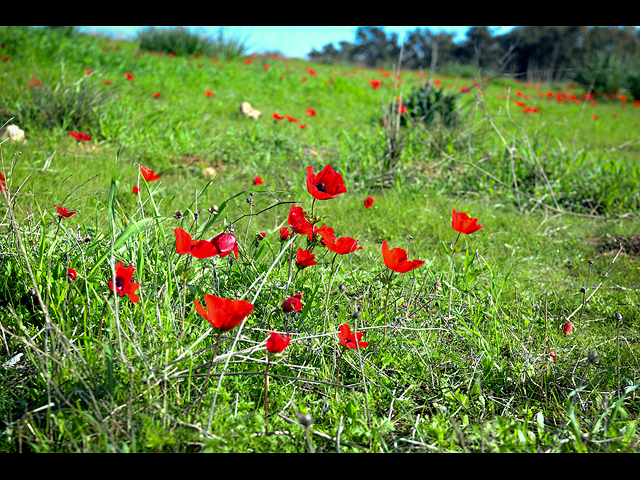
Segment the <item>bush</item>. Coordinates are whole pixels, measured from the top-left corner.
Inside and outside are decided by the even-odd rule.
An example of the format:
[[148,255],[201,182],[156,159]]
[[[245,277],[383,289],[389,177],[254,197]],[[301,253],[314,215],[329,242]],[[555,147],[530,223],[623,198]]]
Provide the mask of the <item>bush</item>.
[[199,53],[226,58],[230,57],[234,58],[242,56],[246,53],[246,47],[242,40],[235,38],[225,39],[221,29],[217,38],[212,38],[200,33],[193,33],[184,27],[169,28],[149,27],[138,32],[137,39],[142,50],[159,51],[169,54],[173,52],[177,55],[188,56]]
[[623,60],[617,55],[608,51],[598,51],[582,64],[576,62],[575,66],[578,70],[573,79],[584,88],[588,89],[592,87],[592,91],[599,94],[617,91],[621,85],[623,66]]
[[402,115],[402,124],[406,126],[408,117],[414,123],[423,123],[427,125],[431,124],[435,121],[439,121],[446,126],[451,126],[455,125],[458,119],[458,113],[456,107],[457,94],[445,94],[443,89],[437,89],[431,86],[425,85],[412,91],[403,103],[407,107],[406,115]]

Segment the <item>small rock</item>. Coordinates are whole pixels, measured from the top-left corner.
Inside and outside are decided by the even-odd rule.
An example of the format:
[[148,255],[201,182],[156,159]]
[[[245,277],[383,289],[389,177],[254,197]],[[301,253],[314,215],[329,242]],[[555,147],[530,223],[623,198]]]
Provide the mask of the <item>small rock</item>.
[[26,142],[25,137],[25,132],[16,125],[9,125],[6,129],[4,133],[2,138],[3,140],[10,137],[12,142]]
[[260,117],[262,113],[259,111],[255,109],[247,102],[243,102],[240,107],[239,110],[239,114],[247,116],[256,120]]

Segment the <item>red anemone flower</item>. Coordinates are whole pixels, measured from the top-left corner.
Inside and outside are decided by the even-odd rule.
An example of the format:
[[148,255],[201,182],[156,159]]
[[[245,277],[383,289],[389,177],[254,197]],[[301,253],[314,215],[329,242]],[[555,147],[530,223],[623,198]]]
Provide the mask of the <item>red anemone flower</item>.
[[111,85],[112,83],[110,80],[106,79],[105,78],[104,83],[107,85]]
[[211,241],[213,245],[217,250],[221,258],[225,257],[233,252],[237,261],[238,257],[238,243],[236,237],[232,234],[222,233],[215,236]]
[[249,302],[245,300],[234,300],[216,297],[212,295],[204,295],[207,310],[195,299],[196,312],[208,320],[215,331],[220,333],[224,331],[232,330],[244,320],[253,312],[254,306]]
[[130,81],[133,81],[134,80],[134,76],[130,73],[128,71],[125,75],[125,78]]
[[308,73],[314,77],[318,76],[317,75],[317,73],[312,69],[310,68],[306,71],[308,71]]
[[342,176],[338,173],[334,171],[331,165],[327,165],[317,176],[313,173],[313,167],[307,167],[307,187],[310,194],[315,198],[319,200],[323,200],[335,198],[339,194],[347,192]]
[[77,273],[73,268],[69,268],[67,271],[67,277],[71,280],[75,280],[77,277]]
[[160,98],[161,94],[157,92],[154,92],[154,97],[156,98]]
[[629,99],[625,96],[621,94],[620,94],[618,98],[619,100],[623,102],[627,102],[628,100]]
[[91,69],[90,68],[86,68],[85,71],[86,75],[91,75],[92,73]]
[[595,95],[592,93],[586,93],[583,95],[583,99],[586,100],[591,100],[595,98]]
[[394,248],[390,250],[386,241],[383,241],[382,248],[383,259],[386,266],[393,271],[400,273],[405,273],[420,267],[426,262],[415,259],[417,260],[408,261],[408,256],[406,251],[400,248]]
[[336,239],[333,229],[329,227],[321,229],[319,233],[322,238],[322,243],[331,251],[340,255],[344,255],[362,249],[362,247],[357,245],[357,241],[355,239],[348,237],[341,237]]
[[378,80],[370,80],[369,82],[372,88],[374,89],[378,89],[382,84],[382,82]]
[[267,351],[274,354],[282,353],[287,347],[290,343],[290,337],[288,333],[284,339],[279,333],[275,332],[271,332],[270,337],[267,341],[266,346]]
[[176,240],[176,252],[181,255],[188,254],[200,259],[213,257],[219,254],[218,249],[211,242],[204,240],[197,241],[191,238],[189,233],[180,228],[174,229]]
[[273,118],[278,121],[283,119],[285,117],[283,117],[276,113],[273,113],[272,118]]
[[115,288],[113,284],[113,278],[109,282],[109,288],[121,296],[127,295],[132,303],[136,303],[139,301],[139,297],[134,293],[138,290],[140,283],[131,283],[135,269],[131,264],[129,267],[125,268],[122,262],[118,262],[116,266],[115,271],[116,275],[115,280]]
[[264,184],[264,182],[261,178],[260,176],[256,176],[253,181],[253,184],[256,185],[260,185]]
[[85,134],[79,131],[80,132],[69,132],[69,135],[73,138],[79,142],[83,142],[90,141],[92,140],[89,134]]
[[282,241],[286,241],[291,237],[291,233],[287,227],[282,227],[280,230],[280,240]]
[[299,268],[305,268],[317,264],[314,259],[315,259],[315,255],[308,250],[302,250],[299,246],[297,253],[297,257],[296,261]]
[[288,218],[288,222],[293,232],[299,235],[309,235],[310,240],[312,239],[313,231],[313,227],[311,223],[307,220],[305,213],[302,207],[297,207],[292,204]]
[[57,208],[57,212],[61,217],[68,218],[77,213],[79,212],[75,211],[70,211],[66,208],[63,208],[56,205],[53,205]]
[[5,179],[4,175],[0,172],[0,191],[2,191],[6,189],[6,186]]
[[352,335],[350,327],[346,324],[344,324],[339,326],[339,338],[341,343],[344,347],[349,349],[364,348],[368,347],[369,343],[361,341],[364,332],[358,332]]
[[554,93],[550,91],[547,91],[546,93],[547,97],[551,98],[554,97]]
[[514,104],[518,107],[524,107],[526,105],[525,102],[519,101],[514,101]]
[[147,182],[156,180],[162,176],[158,174],[154,174],[154,170],[144,167],[145,166],[140,166],[140,171],[142,175],[145,179]]
[[373,203],[374,203],[374,199],[371,197],[367,197],[364,202],[364,205],[367,209],[372,207]]
[[310,108],[306,110],[306,114],[311,117],[316,116],[316,113],[314,109]]
[[299,124],[299,127],[303,129],[307,129],[307,126],[303,124]]
[[288,121],[293,122],[298,122],[298,120],[288,115],[285,115],[285,117]]
[[208,90],[205,90],[205,94],[207,97],[211,97],[215,96],[215,94]]
[[594,114],[593,113],[592,118],[593,120],[597,120],[599,118],[598,115]]
[[398,113],[401,114],[402,114],[406,113],[407,109],[405,105],[399,105],[398,109]]
[[282,308],[285,313],[288,313],[294,311],[300,311],[302,308],[301,300],[302,296],[302,291],[297,294],[284,301],[282,305]]
[[466,213],[462,212],[457,212],[453,209],[452,216],[452,228],[457,232],[466,234],[470,234],[475,232],[483,228],[483,225],[477,225],[478,218],[470,218]]
[[573,332],[573,326],[571,322],[569,322],[563,326],[562,329],[564,335],[571,335]]
[[132,192],[137,195],[139,194],[140,190],[138,186],[133,186]]
[[524,94],[520,91],[518,90],[517,89],[516,94],[518,97],[522,97],[523,95]]

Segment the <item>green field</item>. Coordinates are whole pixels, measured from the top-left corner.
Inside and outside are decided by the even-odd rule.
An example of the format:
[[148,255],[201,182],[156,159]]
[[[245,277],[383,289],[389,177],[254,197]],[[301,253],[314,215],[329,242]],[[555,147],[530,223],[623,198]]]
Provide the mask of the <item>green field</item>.
[[[585,101],[588,90],[573,83],[530,84],[513,76],[465,78],[448,71],[424,72],[319,64],[273,55],[171,55],[143,49],[135,42],[23,27],[0,27],[0,125],[19,125],[27,141],[5,140],[0,146],[0,167],[5,181],[0,228],[0,452],[638,452],[640,234],[638,185],[640,178],[640,108],[626,92]],[[338,237],[352,237],[362,249],[342,255],[300,233],[281,241],[293,205],[302,207],[316,228],[327,224]],[[455,100],[455,121],[393,113],[430,80]],[[231,330],[216,330],[197,309],[207,295],[252,303],[252,313]],[[238,251],[201,259],[178,251],[177,227],[206,242],[223,233],[236,237]],[[307,166],[317,174],[328,165],[341,175],[347,191],[327,200],[314,199],[307,186]],[[425,263],[405,273],[392,272],[382,257],[383,242]],[[481,230],[460,236],[452,227],[453,209],[478,219]],[[367,347],[347,350],[339,340],[340,325],[363,333]],[[292,339],[280,357],[268,359],[266,345],[272,331]],[[311,250],[318,264],[296,269],[297,248]],[[137,282],[136,295],[114,295],[109,282],[116,278],[118,287]],[[283,312],[282,303],[301,291],[301,311]],[[244,101],[262,113],[257,120],[238,113]],[[115,266],[134,266],[133,278],[122,278]],[[148,182],[141,174],[141,165],[161,176]],[[91,140],[75,140],[69,132],[84,132]],[[78,212],[65,219],[55,206]]]

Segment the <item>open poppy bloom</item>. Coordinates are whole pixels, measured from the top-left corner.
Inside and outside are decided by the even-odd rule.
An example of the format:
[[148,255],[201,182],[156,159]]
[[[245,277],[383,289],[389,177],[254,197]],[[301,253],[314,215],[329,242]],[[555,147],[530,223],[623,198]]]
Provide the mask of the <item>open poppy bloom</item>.
[[288,115],[285,115],[285,117],[288,121],[293,122],[298,122],[298,120]]
[[79,131],[80,132],[69,132],[69,135],[73,138],[79,142],[83,142],[90,141],[92,140],[90,136]]
[[77,277],[77,273],[73,268],[69,268],[67,271],[67,277],[71,280],[75,280]]
[[208,90],[205,90],[205,95],[208,97],[213,97],[215,94]]
[[282,241],[286,241],[291,237],[291,233],[287,227],[282,227],[280,230],[280,240]]
[[318,76],[317,75],[317,74],[313,69],[309,68],[307,71],[308,73],[314,77]]
[[299,127],[303,129],[307,129],[307,126],[303,124],[299,124]]
[[297,259],[296,259],[298,267],[302,269],[317,264],[314,259],[315,259],[315,255],[308,250],[302,250],[299,246],[297,253]]
[[357,332],[357,334],[352,334],[349,326],[345,323],[339,327],[339,338],[341,343],[344,347],[349,349],[364,348],[368,347],[369,343],[361,341],[364,332]]
[[374,202],[374,199],[371,197],[367,197],[367,198],[364,202],[364,206],[367,208],[371,208]]
[[115,269],[116,270],[115,287],[114,287],[112,278],[109,282],[109,288],[121,296],[127,295],[132,303],[136,303],[139,301],[139,297],[134,293],[138,290],[140,283],[131,283],[135,269],[131,264],[129,267],[125,268],[122,262],[118,262]]
[[162,176],[158,174],[154,174],[154,170],[144,167],[145,166],[140,166],[140,171],[142,175],[145,179],[147,182],[156,180]]
[[316,116],[316,113],[314,109],[309,108],[309,109],[306,110],[306,114],[311,117]]
[[212,295],[204,295],[207,310],[195,299],[195,304],[197,313],[206,318],[216,332],[220,332],[231,330],[241,323],[247,317],[253,312],[254,306],[249,302],[245,300],[234,300],[216,297]]
[[408,260],[408,256],[406,251],[400,248],[394,248],[390,250],[386,241],[383,241],[382,248],[383,259],[385,264],[389,269],[398,273],[405,273],[421,266],[426,262],[415,259],[411,261]]
[[406,113],[407,109],[405,105],[399,105],[398,109],[398,113],[401,114],[402,114]]
[[372,88],[374,89],[378,89],[382,84],[382,82],[378,80],[370,80],[369,82]]
[[110,80],[106,79],[105,78],[104,83],[107,85],[111,85],[112,83]]
[[275,354],[282,353],[287,347],[290,343],[290,337],[288,333],[284,339],[279,333],[275,332],[271,332],[270,337],[267,341],[266,348],[269,353]]
[[197,241],[191,238],[189,233],[180,228],[174,229],[176,240],[176,252],[181,255],[188,254],[200,259],[213,257],[219,254],[218,250],[211,242],[204,240]]
[[524,107],[526,104],[524,102],[520,101],[514,101],[514,104],[518,107]]
[[533,107],[527,106],[527,107],[523,109],[523,113],[538,113],[540,112],[539,109]]
[[233,252],[237,261],[238,257],[238,245],[236,237],[231,234],[223,233],[217,235],[211,240],[211,244],[216,248],[219,254],[222,258],[228,255]]
[[599,118],[598,115],[594,114],[591,116],[593,120],[597,120]]
[[125,78],[130,81],[133,81],[134,80],[134,76],[130,73],[128,71],[125,75]]
[[53,205],[57,208],[57,212],[61,217],[68,218],[77,213],[79,212],[75,211],[70,211],[66,208],[63,208],[56,205]]
[[272,118],[273,118],[278,121],[283,119],[285,117],[283,117],[276,113],[273,113]]
[[316,177],[311,166],[307,167],[307,187],[310,194],[315,198],[319,200],[323,200],[335,198],[339,194],[347,192],[342,176],[333,170],[331,165],[327,165]]
[[264,182],[261,178],[260,176],[256,176],[253,181],[253,184],[256,185],[260,185],[264,184]]
[[344,255],[362,249],[362,247],[357,245],[357,241],[355,239],[348,237],[341,237],[336,239],[333,229],[327,226],[326,229],[321,230],[320,234],[322,238],[322,243],[331,251],[340,255]]
[[160,98],[161,94],[157,92],[154,92],[154,97],[156,98]]
[[312,239],[313,231],[313,227],[311,223],[307,220],[305,213],[302,207],[297,207],[292,204],[288,218],[288,222],[293,232],[299,235],[309,235],[310,240]]
[[483,225],[477,225],[478,218],[470,218],[466,213],[462,212],[457,212],[453,209],[452,216],[452,228],[457,232],[466,234],[470,234],[475,232],[483,228]]
[[291,297],[283,302],[282,307],[284,312],[287,313],[294,311],[300,311],[302,308],[301,300],[302,296],[302,292],[298,292],[295,296]]

